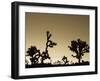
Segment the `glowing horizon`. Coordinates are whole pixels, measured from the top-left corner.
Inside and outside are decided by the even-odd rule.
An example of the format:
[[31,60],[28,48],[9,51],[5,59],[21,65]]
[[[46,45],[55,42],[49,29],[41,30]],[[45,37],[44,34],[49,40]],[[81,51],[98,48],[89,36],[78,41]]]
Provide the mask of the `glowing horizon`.
[[[63,56],[66,56],[67,57],[71,64],[71,62],[77,62],[77,59],[72,57],[71,55],[74,54],[68,47],[71,43],[72,40],[77,40],[79,38],[84,41],[86,41],[87,44],[89,44],[89,16],[87,15],[71,15],[65,14],[67,15],[63,14],[55,14],[39,13],[33,13],[27,12],[25,16],[25,27],[26,25],[25,33],[26,35],[25,40],[26,46],[25,51],[26,51],[32,46],[36,46],[38,50],[39,48],[41,53],[45,50],[46,40],[47,42],[46,37],[46,31],[49,30],[52,35],[51,40],[57,43],[57,46],[55,46],[52,48],[50,48],[48,49],[50,57],[51,57],[52,61],[52,63],[53,63],[58,60],[62,61],[61,60]],[[89,61],[89,53],[86,54],[85,53],[83,57],[82,60]]]

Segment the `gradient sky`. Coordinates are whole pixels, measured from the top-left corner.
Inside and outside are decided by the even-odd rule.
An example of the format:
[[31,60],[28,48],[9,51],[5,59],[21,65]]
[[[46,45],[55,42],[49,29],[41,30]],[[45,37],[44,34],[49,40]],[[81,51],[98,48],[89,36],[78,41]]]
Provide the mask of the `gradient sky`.
[[[26,52],[30,46],[35,46],[39,49],[40,49],[41,52],[45,50],[45,45],[47,40],[46,39],[46,31],[48,30],[50,31],[52,35],[51,40],[57,43],[57,44],[58,45],[53,48],[49,48],[49,54],[52,60],[52,62],[54,62],[58,60],[60,60],[61,62],[61,60],[64,55],[68,57],[68,61],[69,60],[73,62],[77,62],[77,59],[72,57],[71,55],[75,53],[71,52],[69,48],[68,47],[71,43],[72,40],[75,40],[79,38],[84,41],[86,41],[89,45],[89,16],[80,15],[76,15],[60,14],[56,14],[40,13],[34,13],[26,12],[25,17],[25,24],[26,28],[25,32],[26,36],[25,38],[26,46],[26,50],[25,48]],[[83,60],[88,61],[89,61],[89,53],[88,53],[83,56]]]

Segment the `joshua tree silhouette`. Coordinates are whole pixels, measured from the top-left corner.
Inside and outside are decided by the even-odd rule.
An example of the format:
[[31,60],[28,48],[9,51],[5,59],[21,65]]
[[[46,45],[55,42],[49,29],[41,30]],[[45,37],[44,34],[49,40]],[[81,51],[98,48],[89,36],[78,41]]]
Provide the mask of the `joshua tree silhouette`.
[[78,59],[78,62],[79,64],[82,58],[83,55],[84,57],[84,53],[90,52],[89,51],[89,46],[86,42],[79,39],[71,41],[71,46],[69,46],[67,47],[71,49],[70,50],[76,53],[75,57],[73,54],[72,56]]
[[44,60],[49,59],[50,59],[51,62],[51,59],[49,55],[48,50],[49,47],[52,48],[56,45],[58,44],[50,40],[51,36],[52,36],[50,32],[48,31],[46,32],[47,36],[47,39],[45,51],[43,51],[41,55],[40,50],[37,49],[36,46],[32,46],[29,48],[28,49],[27,54],[29,54],[25,56],[30,56],[30,60],[32,65],[35,64],[39,64],[39,59],[41,56],[41,64],[44,64]]
[[27,50],[28,55],[26,55],[31,57],[30,59],[32,66],[34,64],[38,64],[38,60],[41,55],[40,52],[41,51],[37,49],[36,46],[30,46],[32,47],[28,48],[28,52]]
[[42,52],[42,56],[41,63],[44,64],[44,60],[47,59],[51,59],[49,55],[48,50],[49,47],[52,48],[58,44],[54,42],[50,40],[50,39],[52,35],[49,31],[46,32],[47,36],[47,39],[45,51]]
[[67,64],[69,62],[66,56],[63,56],[62,61],[63,59],[64,64]]

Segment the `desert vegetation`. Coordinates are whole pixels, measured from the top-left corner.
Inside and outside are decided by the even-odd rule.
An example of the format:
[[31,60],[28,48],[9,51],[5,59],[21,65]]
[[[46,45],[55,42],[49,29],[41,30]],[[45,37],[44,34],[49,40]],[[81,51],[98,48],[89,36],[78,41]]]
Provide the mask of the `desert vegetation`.
[[[74,63],[72,60],[70,64],[69,61],[69,60],[67,56],[63,56],[61,60],[58,60],[52,63],[52,57],[51,59],[50,54],[48,50],[49,49],[50,49],[57,46],[57,43],[52,40],[51,41],[52,33],[51,35],[50,31],[46,31],[46,36],[47,40],[46,38],[45,48],[43,52],[40,52],[40,48],[39,50],[36,46],[32,45],[31,44],[30,48],[27,49],[26,54],[27,52],[26,57],[29,57],[29,59],[31,63],[30,65],[27,59],[25,59],[25,67],[27,68],[42,67],[47,67],[62,66],[69,66],[84,65],[89,65],[89,61],[86,61],[82,60],[82,56],[83,58],[84,54],[89,53],[89,45],[85,42],[87,41],[82,41],[81,39],[73,40],[71,41],[69,46],[67,46],[67,49],[73,52],[75,54],[70,54],[72,58],[75,58],[79,61]],[[44,61],[48,59],[50,61],[46,63]],[[67,52],[66,53],[67,55]]]

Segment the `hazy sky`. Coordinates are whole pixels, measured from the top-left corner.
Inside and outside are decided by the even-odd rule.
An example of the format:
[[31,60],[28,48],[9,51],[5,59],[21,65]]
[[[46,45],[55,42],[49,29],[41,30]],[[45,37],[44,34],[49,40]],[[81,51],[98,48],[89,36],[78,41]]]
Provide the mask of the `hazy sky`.
[[[69,48],[68,47],[71,43],[72,40],[75,40],[79,38],[84,41],[86,41],[89,45],[89,16],[78,15],[56,14],[39,13],[32,13],[26,12],[25,19],[26,33],[25,31],[26,37],[25,39],[26,43],[26,52],[28,48],[32,45],[32,46],[36,46],[41,52],[44,50],[45,50],[46,40],[47,42],[46,37],[46,31],[48,30],[50,31],[52,35],[51,40],[57,43],[57,44],[58,45],[53,48],[49,48],[49,54],[53,62],[59,60],[61,60],[64,55],[68,57],[68,60],[75,62],[77,62],[77,59],[72,57],[71,55],[75,53],[71,52]],[[88,53],[83,56],[83,60],[89,61],[89,53]]]

